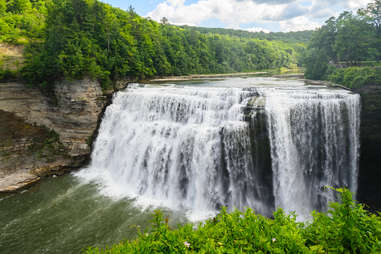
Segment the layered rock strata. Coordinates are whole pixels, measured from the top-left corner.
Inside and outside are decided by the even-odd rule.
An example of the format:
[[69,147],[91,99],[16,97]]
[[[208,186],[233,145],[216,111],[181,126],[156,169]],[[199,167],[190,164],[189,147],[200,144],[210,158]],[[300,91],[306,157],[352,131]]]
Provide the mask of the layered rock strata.
[[37,89],[18,83],[6,83],[0,84],[0,186],[0,192],[14,191],[39,180],[41,176],[60,174],[68,170],[82,166],[89,158],[91,147],[91,140],[98,123],[99,117],[108,100],[103,94],[98,82],[87,79],[79,81],[63,81],[55,84],[53,91],[55,96],[46,97]]

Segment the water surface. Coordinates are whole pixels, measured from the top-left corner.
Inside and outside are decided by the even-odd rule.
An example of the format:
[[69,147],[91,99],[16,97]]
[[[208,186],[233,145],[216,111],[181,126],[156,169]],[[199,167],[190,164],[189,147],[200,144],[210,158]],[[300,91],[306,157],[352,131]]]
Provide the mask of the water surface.
[[[17,194],[5,195],[0,195],[0,253],[4,254],[27,253],[79,253],[88,246],[98,246],[102,248],[119,242],[126,239],[136,238],[138,226],[141,230],[148,229],[152,218],[152,210],[143,210],[133,205],[133,201],[126,198],[116,200],[100,195],[95,184],[81,184],[72,174],[61,177],[53,178],[44,180],[27,190]],[[184,220],[178,214],[167,212],[170,217],[170,223],[174,226]]]

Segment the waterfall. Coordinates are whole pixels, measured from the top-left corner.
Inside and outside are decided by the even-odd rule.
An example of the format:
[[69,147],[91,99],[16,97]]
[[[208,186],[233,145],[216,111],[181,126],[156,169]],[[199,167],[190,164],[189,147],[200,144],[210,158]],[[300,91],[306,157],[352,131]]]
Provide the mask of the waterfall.
[[337,200],[333,191],[326,191],[325,186],[338,187],[348,187],[353,193],[357,192],[359,142],[360,100],[358,95],[325,89],[289,89],[271,88],[262,91],[266,98],[266,111],[268,122],[273,174],[273,180],[275,203],[275,207],[281,207],[288,211],[296,211],[298,215],[307,216],[312,209],[325,210],[329,201]]
[[[288,211],[295,211],[304,217],[313,209],[324,209],[326,202],[335,198],[330,192],[324,191],[324,186],[346,186],[355,192],[357,187],[359,110],[359,96],[341,90],[311,89],[297,87],[286,89],[266,86],[245,88],[234,87],[176,86],[142,86],[136,85],[114,95],[112,104],[106,110],[95,145],[90,166],[76,174],[87,181],[97,181],[100,185],[100,190],[107,195],[135,198],[137,204],[159,206],[188,211],[190,220],[198,220],[214,215],[222,206],[241,209],[250,207],[263,214],[270,215],[276,207],[282,207]],[[257,98],[266,99],[263,105],[256,104]]]

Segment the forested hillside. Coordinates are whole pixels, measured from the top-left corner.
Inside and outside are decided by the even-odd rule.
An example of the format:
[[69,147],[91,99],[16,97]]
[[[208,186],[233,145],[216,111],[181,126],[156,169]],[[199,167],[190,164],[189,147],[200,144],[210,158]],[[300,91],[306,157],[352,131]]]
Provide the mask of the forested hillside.
[[171,75],[179,75],[197,73],[220,73],[250,71],[272,68],[289,67],[296,66],[299,57],[304,48],[303,44],[238,36],[233,34],[217,33],[205,33],[193,29],[183,28],[164,23],[160,23],[138,16],[131,7],[127,12],[96,0],[14,0],[10,1],[0,0],[0,21],[2,34],[0,40],[4,42],[17,43],[25,42],[26,46],[24,67],[21,72],[22,78],[29,82],[37,84],[49,84],[55,80],[63,78],[79,78],[87,76],[100,80],[105,87],[116,80],[127,77],[147,78],[152,76]]
[[14,44],[24,44],[31,40],[41,39],[43,36],[43,28],[45,24],[45,18],[47,11],[46,4],[50,1],[40,0],[0,0],[0,42],[6,42]]
[[208,34],[213,33],[217,34],[221,34],[243,38],[253,38],[271,40],[281,41],[291,43],[305,43],[309,42],[313,34],[312,30],[301,31],[291,32],[271,32],[267,33],[263,32],[252,32],[241,30],[232,29],[218,28],[195,27],[193,26],[182,26],[182,28],[200,32],[201,33]]
[[361,9],[355,14],[348,12],[344,12],[337,18],[333,17],[327,20],[323,26],[315,32],[308,47],[307,54],[305,59],[306,71],[306,77],[313,79],[325,79],[351,87],[357,87],[368,84],[381,84],[381,67],[376,67],[381,65],[381,0],[376,0],[368,5],[366,9]]

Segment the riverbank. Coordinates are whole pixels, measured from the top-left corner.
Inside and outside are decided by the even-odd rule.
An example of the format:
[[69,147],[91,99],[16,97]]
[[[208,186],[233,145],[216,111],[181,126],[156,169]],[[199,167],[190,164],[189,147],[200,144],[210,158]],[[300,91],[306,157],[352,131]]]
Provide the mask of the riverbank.
[[216,74],[193,74],[189,75],[173,76],[157,77],[150,79],[142,81],[145,82],[170,82],[194,80],[203,79],[213,79],[234,77],[238,77],[267,76],[272,76],[276,78],[297,78],[301,79],[304,78],[304,74],[301,72],[302,68],[294,68],[292,69],[283,68],[279,69],[270,69],[261,71],[249,72],[226,73]]
[[155,78],[147,80],[150,82],[160,82],[179,81],[183,81],[200,79],[219,78],[238,77],[247,76],[258,75],[262,75],[269,74],[269,72],[268,72],[262,71],[264,72],[246,72],[238,73],[218,74],[197,74],[178,76],[170,76]]

